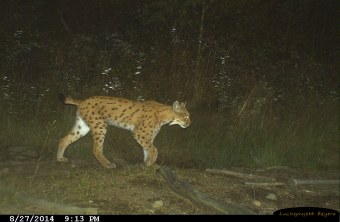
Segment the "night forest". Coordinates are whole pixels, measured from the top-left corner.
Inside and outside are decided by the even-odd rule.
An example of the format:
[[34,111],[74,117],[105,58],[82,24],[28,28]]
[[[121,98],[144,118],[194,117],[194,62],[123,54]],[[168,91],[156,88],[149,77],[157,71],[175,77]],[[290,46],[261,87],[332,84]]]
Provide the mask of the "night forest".
[[[143,101],[153,100],[170,106],[176,101],[185,102],[191,118],[191,126],[185,130],[175,126],[163,126],[155,141],[159,154],[156,164],[185,169],[204,169],[208,168],[229,169],[233,168],[252,169],[281,166],[302,170],[327,172],[339,169],[339,45],[339,17],[340,3],[336,0],[140,0],[58,0],[54,1],[36,0],[8,0],[0,2],[0,150],[0,161],[11,159],[4,154],[9,147],[28,147],[36,151],[40,160],[58,166],[55,159],[59,140],[68,133],[74,123],[76,107],[63,105],[58,99],[60,92],[75,99],[85,99],[91,96],[111,96]],[[125,160],[130,165],[143,164],[143,151],[128,131],[111,127],[106,135],[104,150],[108,158]],[[92,138],[88,135],[70,146],[65,155],[75,162],[85,161],[98,171],[103,170],[93,156],[91,148]]]

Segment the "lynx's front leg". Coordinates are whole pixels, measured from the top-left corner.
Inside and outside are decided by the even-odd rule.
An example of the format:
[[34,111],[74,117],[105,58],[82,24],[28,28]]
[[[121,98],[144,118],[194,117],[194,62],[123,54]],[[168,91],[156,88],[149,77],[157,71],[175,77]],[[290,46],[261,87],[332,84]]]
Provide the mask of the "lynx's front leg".
[[156,161],[158,154],[157,148],[153,145],[153,141],[159,130],[160,129],[149,129],[141,124],[141,126],[137,127],[134,131],[133,133],[134,137],[139,144],[143,147],[144,155],[144,161],[146,165],[146,166],[150,166],[154,164]]

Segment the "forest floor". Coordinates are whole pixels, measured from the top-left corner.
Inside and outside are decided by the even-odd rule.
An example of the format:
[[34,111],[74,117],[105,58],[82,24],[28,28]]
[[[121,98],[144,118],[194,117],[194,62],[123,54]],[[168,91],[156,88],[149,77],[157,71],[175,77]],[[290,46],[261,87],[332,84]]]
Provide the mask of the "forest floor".
[[[49,208],[47,204],[41,204],[27,203],[21,199],[27,197],[59,204],[63,206],[72,206],[86,208],[96,208],[98,214],[112,215],[139,214],[188,214],[192,215],[203,214],[220,214],[219,212],[200,206],[195,205],[187,199],[171,190],[164,178],[157,171],[158,166],[147,168],[140,164],[112,169],[104,169],[95,161],[80,160],[69,164],[59,164],[53,159],[47,158],[28,160],[23,157],[15,161],[10,157],[0,153],[0,193],[0,214],[70,214],[53,208]],[[206,194],[223,202],[246,208],[258,214],[270,215],[277,210],[285,208],[298,207],[319,207],[333,209],[339,211],[339,185],[305,185],[293,186],[290,182],[292,178],[315,179],[339,179],[339,172],[333,171],[308,171],[283,167],[271,167],[264,169],[230,168],[226,170],[241,173],[247,175],[253,175],[274,178],[278,185],[260,186],[246,184],[254,180],[233,176],[214,174],[203,169],[191,169],[170,167],[181,181],[185,181],[194,188]]]

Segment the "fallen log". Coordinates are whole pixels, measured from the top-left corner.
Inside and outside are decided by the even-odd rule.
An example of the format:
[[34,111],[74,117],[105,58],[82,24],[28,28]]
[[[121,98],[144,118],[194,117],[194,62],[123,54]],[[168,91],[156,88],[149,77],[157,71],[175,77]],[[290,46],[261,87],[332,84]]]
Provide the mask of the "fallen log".
[[237,177],[245,179],[255,179],[269,181],[276,181],[276,179],[274,178],[267,177],[258,175],[250,174],[246,174],[238,172],[230,171],[226,170],[212,169],[206,169],[206,172],[216,174],[220,174],[224,175]]
[[258,186],[282,186],[286,184],[278,182],[270,183],[266,183],[250,182],[245,182],[244,185],[249,186],[255,186],[253,187]]
[[293,186],[306,185],[339,185],[340,183],[339,179],[301,179],[293,178],[289,180],[289,184]]
[[243,214],[241,215],[246,215],[255,214],[254,212],[248,209],[230,204],[217,199],[215,199],[204,193],[197,190],[187,183],[182,181],[179,181],[174,173],[166,166],[161,166],[157,171],[166,181],[171,189],[176,193],[187,199],[189,199],[194,205],[207,208],[212,209],[219,213],[225,214],[238,215]]
[[35,207],[50,212],[57,214],[61,214],[80,215],[84,214],[85,215],[89,215],[87,214],[93,215],[98,214],[98,209],[96,208],[84,208],[75,206],[58,204],[58,203],[47,201],[45,200],[32,197],[23,192],[16,192],[3,187],[4,186],[0,186],[0,192],[1,196],[5,197],[5,195],[7,199],[11,199],[17,202],[18,203],[26,205]]

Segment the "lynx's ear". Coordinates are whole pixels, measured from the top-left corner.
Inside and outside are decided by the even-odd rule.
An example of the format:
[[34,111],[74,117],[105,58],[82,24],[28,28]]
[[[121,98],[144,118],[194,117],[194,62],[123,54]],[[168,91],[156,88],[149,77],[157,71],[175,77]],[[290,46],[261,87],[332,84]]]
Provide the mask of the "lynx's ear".
[[186,102],[182,102],[181,105],[181,106],[185,107],[186,106]]
[[173,104],[173,111],[178,112],[180,109],[180,105],[178,101],[175,101]]

